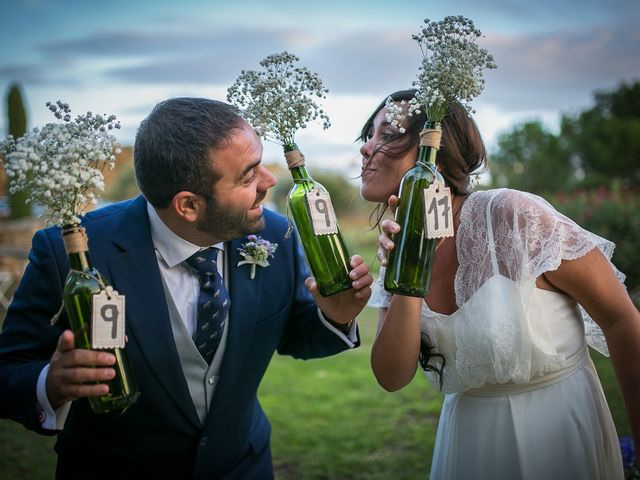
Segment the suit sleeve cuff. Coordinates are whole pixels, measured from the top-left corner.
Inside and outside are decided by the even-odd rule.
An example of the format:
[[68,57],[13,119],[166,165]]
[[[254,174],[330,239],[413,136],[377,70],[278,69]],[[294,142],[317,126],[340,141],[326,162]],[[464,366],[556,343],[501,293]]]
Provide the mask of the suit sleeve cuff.
[[49,363],[42,370],[38,378],[37,387],[37,412],[41,428],[48,430],[62,430],[70,409],[71,402],[66,403],[54,410],[49,401],[46,392],[46,381],[49,368]]
[[357,319],[354,319],[350,327],[349,331],[345,332],[342,331],[330,324],[320,309],[321,308],[317,308],[318,314],[324,326],[334,333],[340,338],[351,348],[355,348],[359,342],[357,332]]

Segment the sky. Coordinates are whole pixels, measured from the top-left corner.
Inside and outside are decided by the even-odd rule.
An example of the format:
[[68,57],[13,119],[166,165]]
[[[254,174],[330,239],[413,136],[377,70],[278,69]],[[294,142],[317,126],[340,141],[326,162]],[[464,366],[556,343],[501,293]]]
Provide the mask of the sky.
[[[575,114],[592,106],[594,92],[612,90],[624,82],[640,80],[640,2],[636,0],[423,0],[369,1],[325,0],[318,2],[271,0],[220,1],[216,0],[111,0],[105,3],[82,0],[4,0],[0,6],[0,93],[2,97],[0,136],[7,135],[6,95],[12,82],[20,82],[31,128],[55,120],[44,104],[59,99],[70,104],[73,116],[87,111],[116,115],[123,128],[116,133],[122,145],[132,145],[137,127],[158,101],[177,96],[197,96],[225,100],[226,91],[243,69],[259,69],[258,62],[266,56],[286,50],[300,57],[300,63],[320,75],[330,92],[323,104],[333,123],[327,131],[314,123],[295,137],[311,171],[323,168],[339,170],[350,176],[357,175],[360,166],[359,143],[355,141],[362,126],[377,104],[392,92],[412,86],[422,57],[417,43],[410,37],[419,31],[425,18],[436,20],[460,14],[472,19],[484,35],[478,43],[494,55],[498,68],[487,73],[485,90],[473,103],[477,123],[491,152],[500,136],[524,121],[539,120],[551,131],[557,129],[561,116]],[[265,142],[264,162],[285,164],[280,146]]]

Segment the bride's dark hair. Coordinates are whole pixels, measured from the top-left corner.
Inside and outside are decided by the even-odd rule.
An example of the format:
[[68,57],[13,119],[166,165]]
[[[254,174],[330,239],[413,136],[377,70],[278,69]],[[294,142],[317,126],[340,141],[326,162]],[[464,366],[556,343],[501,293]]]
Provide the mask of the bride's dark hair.
[[[446,183],[451,189],[453,195],[467,195],[470,191],[470,182],[471,174],[486,167],[487,157],[485,146],[475,121],[471,118],[466,110],[458,101],[453,101],[441,123],[442,131],[441,145],[436,158],[436,162]],[[407,117],[406,133],[398,132],[387,141],[376,145],[372,154],[365,166],[365,170],[377,152],[382,151],[389,157],[400,157],[411,150],[415,150],[417,159],[419,140],[419,134],[422,129],[427,118],[423,110],[420,114]],[[386,103],[386,98],[377,107],[365,123],[357,140],[367,142],[371,135],[371,130],[376,116]],[[408,101],[414,97],[416,89],[409,89],[392,93],[390,97],[395,101]]]
[[[441,354],[434,351],[429,338],[427,334],[421,334],[420,343],[419,363],[422,369],[426,372],[435,372],[438,377],[440,389],[442,389],[443,383],[443,372],[446,362],[446,358]],[[439,359],[439,366],[430,363],[435,358]]]
[[[470,194],[470,181],[472,173],[482,170],[487,164],[487,155],[485,146],[476,123],[461,104],[455,100],[450,106],[441,123],[442,131],[441,145],[436,158],[436,162],[447,185],[455,196],[464,196]],[[407,117],[406,132],[393,134],[387,141],[378,143],[364,167],[366,169],[377,152],[382,152],[388,157],[401,157],[409,151],[415,151],[417,156],[419,145],[419,135],[427,118],[425,112]],[[442,372],[446,362],[444,356],[433,351],[428,336],[422,334],[419,363],[425,371],[437,372],[442,388]],[[377,107],[365,123],[357,140],[367,142],[370,138],[375,117],[386,104],[386,98]],[[378,227],[387,207],[386,203],[379,203],[370,216],[372,228]],[[396,102],[408,101],[415,97],[416,89],[396,91],[389,96]],[[428,362],[435,358],[439,358],[439,367]]]

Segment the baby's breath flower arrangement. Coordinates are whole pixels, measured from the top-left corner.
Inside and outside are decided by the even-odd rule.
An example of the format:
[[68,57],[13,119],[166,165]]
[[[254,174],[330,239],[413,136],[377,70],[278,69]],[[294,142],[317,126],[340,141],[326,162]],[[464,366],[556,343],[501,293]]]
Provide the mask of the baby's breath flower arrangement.
[[[339,230],[329,194],[326,189],[309,175],[305,166],[305,159],[295,142],[295,135],[298,130],[306,127],[311,121],[320,120],[325,130],[330,126],[329,117],[319,105],[328,92],[319,76],[303,66],[296,65],[300,58],[285,51],[265,57],[260,63],[261,71],[243,71],[227,92],[227,100],[241,110],[245,118],[262,138],[275,142],[283,146],[285,159],[294,181],[288,196],[287,204],[290,209],[303,245],[308,263],[315,278],[321,295],[326,296],[351,288],[349,276],[348,254]],[[240,263],[252,263],[252,279],[255,265],[261,265],[243,254],[246,260]],[[290,237],[292,227],[285,233],[285,240]]]
[[0,152],[4,154],[3,163],[6,175],[12,180],[10,192],[25,190],[30,191],[30,201],[43,207],[42,216],[48,224],[61,226],[79,224],[80,218],[89,206],[96,203],[99,192],[104,191],[104,178],[102,172],[105,167],[114,168],[115,153],[119,153],[117,140],[110,132],[121,127],[115,116],[92,115],[91,111],[72,120],[69,105],[60,101],[46,103],[49,109],[60,122],[50,123],[41,128],[35,128],[22,137],[16,139],[10,136],[0,143]]
[[406,115],[420,112],[421,107],[430,122],[440,123],[452,102],[457,100],[471,113],[476,113],[471,106],[471,101],[480,94],[484,87],[483,70],[497,68],[493,56],[475,42],[481,37],[481,31],[476,28],[472,20],[462,16],[448,16],[440,21],[423,20],[426,26],[416,35],[412,37],[419,44],[423,57],[417,80],[413,83],[417,90],[416,97],[401,107],[387,99],[388,121],[400,128]]
[[298,150],[295,141],[295,135],[298,130],[305,128],[310,122],[318,119],[322,121],[323,130],[329,128],[331,124],[328,116],[320,106],[318,101],[326,98],[328,92],[318,74],[311,72],[307,67],[295,65],[300,59],[295,55],[286,51],[270,55],[259,62],[263,70],[243,70],[232,86],[227,90],[227,101],[241,109],[245,118],[254,128],[259,136],[282,145],[286,152]]

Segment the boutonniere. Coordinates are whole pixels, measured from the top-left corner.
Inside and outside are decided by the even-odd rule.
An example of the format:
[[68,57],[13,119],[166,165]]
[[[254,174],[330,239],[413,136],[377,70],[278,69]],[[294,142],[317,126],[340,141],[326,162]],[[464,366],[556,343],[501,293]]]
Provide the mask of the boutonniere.
[[250,278],[254,279],[255,275],[256,265],[263,267],[263,268],[269,266],[268,258],[273,257],[278,245],[277,243],[272,243],[267,240],[262,239],[260,236],[253,235],[249,235],[246,242],[238,250],[240,254],[244,259],[236,264],[239,266],[247,264],[251,265]]

